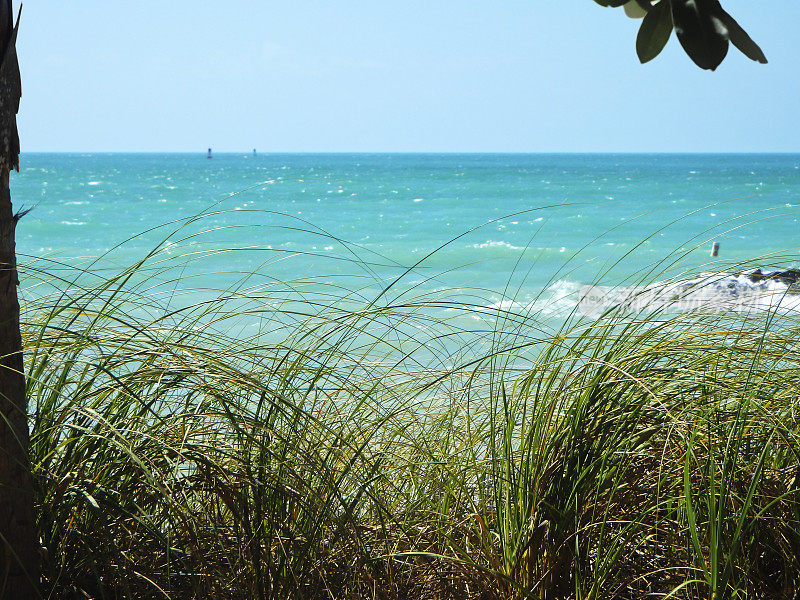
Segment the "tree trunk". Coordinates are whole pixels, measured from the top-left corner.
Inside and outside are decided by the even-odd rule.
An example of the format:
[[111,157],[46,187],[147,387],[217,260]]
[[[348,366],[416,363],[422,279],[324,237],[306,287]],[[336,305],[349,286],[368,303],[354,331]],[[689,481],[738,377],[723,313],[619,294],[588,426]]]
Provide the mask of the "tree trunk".
[[0,0],[0,51],[2,55],[0,66],[0,599],[29,600],[38,598],[39,565],[34,516],[32,482],[29,455],[29,436],[27,420],[27,408],[21,339],[19,324],[20,311],[17,294],[17,275],[15,253],[15,228],[17,220],[13,213],[9,185],[10,169],[18,169],[19,140],[17,135],[16,120],[20,97],[20,80],[15,48],[16,28],[13,24],[11,0]]

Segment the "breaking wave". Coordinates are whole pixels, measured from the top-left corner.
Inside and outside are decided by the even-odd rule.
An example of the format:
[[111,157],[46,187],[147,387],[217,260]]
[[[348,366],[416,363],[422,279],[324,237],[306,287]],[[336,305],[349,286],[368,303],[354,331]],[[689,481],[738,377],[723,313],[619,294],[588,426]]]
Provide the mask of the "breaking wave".
[[545,315],[566,315],[573,313],[596,318],[608,313],[675,312],[701,311],[706,312],[723,312],[778,311],[782,313],[800,313],[800,269],[777,271],[755,269],[738,273],[706,273],[689,279],[661,282],[638,286],[617,286],[591,285],[563,279],[550,285],[538,298],[526,301],[503,299],[486,306],[487,310],[536,312]]

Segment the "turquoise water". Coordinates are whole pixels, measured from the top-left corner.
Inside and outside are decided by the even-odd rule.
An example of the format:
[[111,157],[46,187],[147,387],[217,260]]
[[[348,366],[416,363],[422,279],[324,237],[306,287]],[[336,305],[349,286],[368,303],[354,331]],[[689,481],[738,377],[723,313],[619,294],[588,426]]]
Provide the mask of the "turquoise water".
[[[291,280],[297,289],[326,286],[331,297],[349,293],[369,300],[400,276],[384,297],[390,301],[424,294],[452,298],[464,293],[486,307],[548,299],[543,306],[557,302],[563,289],[590,283],[631,284],[645,278],[654,265],[661,275],[739,268],[739,264],[786,267],[796,264],[800,234],[800,155],[598,155],[390,154],[224,154],[209,160],[199,154],[23,154],[20,173],[11,177],[15,206],[34,209],[18,225],[17,242],[20,263],[53,270],[60,263],[81,266],[88,278],[133,261],[167,239],[150,272],[156,281],[162,268],[169,266],[172,289],[191,289],[194,300],[229,286],[277,287]],[[33,267],[22,272],[23,299],[35,293]],[[708,257],[712,240],[721,243],[720,259]]]

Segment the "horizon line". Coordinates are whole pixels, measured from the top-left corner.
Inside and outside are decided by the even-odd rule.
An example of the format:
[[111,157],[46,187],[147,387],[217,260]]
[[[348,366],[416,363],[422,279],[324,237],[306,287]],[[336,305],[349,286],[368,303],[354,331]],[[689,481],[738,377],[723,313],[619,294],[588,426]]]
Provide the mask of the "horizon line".
[[[318,151],[278,150],[257,151],[257,155],[787,155],[800,154],[800,150],[732,150],[716,151],[694,150],[684,151],[662,150],[651,151],[637,150],[616,150],[604,151],[590,150],[586,151],[574,150],[535,151],[466,151],[450,150],[446,151],[424,150],[415,151],[401,150],[395,151],[371,150],[367,151],[351,150],[322,150]],[[106,154],[157,154],[206,155],[208,149],[200,150],[31,150],[21,151],[19,155],[32,154],[64,154],[83,155]],[[253,149],[245,150],[225,150],[215,151],[211,148],[214,155],[253,155]]]

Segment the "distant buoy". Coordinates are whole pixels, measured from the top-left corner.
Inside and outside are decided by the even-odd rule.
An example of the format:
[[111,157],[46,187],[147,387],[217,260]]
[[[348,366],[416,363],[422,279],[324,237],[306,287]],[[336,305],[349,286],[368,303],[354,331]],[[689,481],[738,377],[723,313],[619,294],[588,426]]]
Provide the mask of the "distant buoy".
[[710,257],[718,257],[720,245],[718,242],[714,242],[712,245],[711,253]]
[[211,147],[210,149],[209,147],[208,150],[206,158],[209,159],[213,158],[212,151]]

